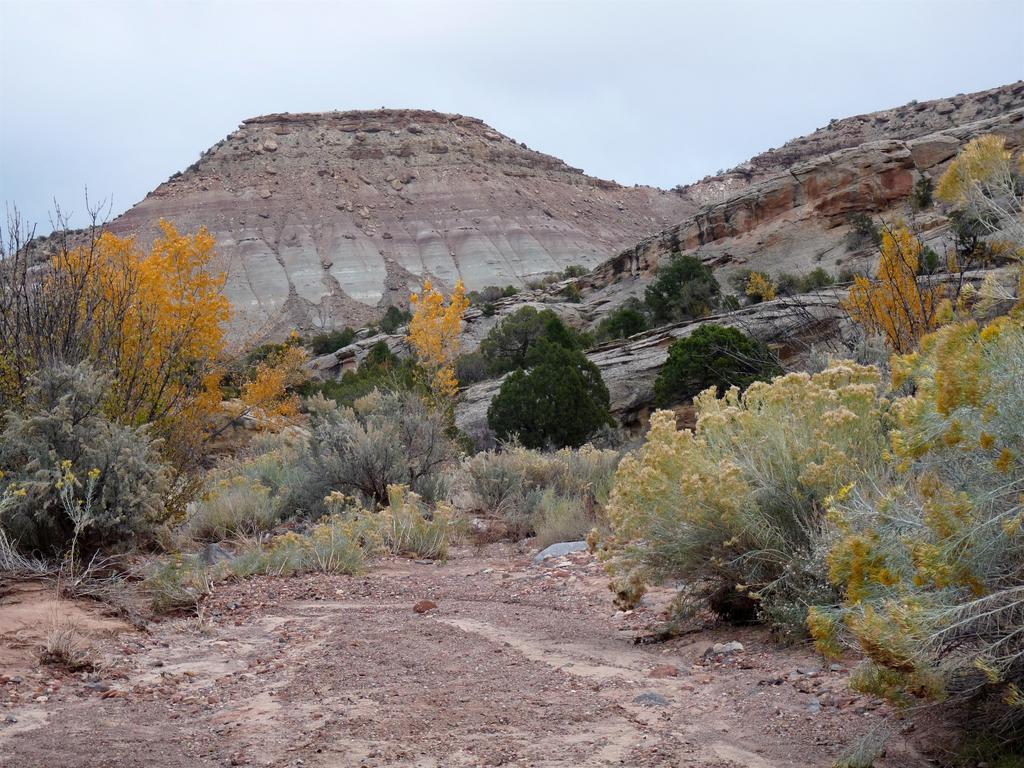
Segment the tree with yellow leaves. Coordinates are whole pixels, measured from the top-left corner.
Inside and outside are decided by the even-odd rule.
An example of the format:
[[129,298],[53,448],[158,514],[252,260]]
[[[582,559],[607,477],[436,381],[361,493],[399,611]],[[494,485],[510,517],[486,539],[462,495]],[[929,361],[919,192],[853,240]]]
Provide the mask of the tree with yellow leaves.
[[231,305],[223,293],[225,275],[211,270],[215,241],[204,228],[192,235],[179,233],[172,223],[160,221],[158,236],[148,250],[141,248],[134,237],[118,237],[94,221],[83,236],[60,227],[53,237],[56,246],[45,262],[27,248],[15,219],[9,228],[0,259],[0,380],[0,408],[16,408],[31,376],[42,370],[58,365],[86,362],[110,376],[110,389],[102,404],[108,418],[127,425],[151,424],[154,436],[163,437],[164,452],[177,467],[188,464],[204,435],[211,413],[219,407],[226,323]]
[[308,360],[308,354],[295,335],[288,343],[275,350],[257,365],[251,379],[242,386],[241,399],[246,412],[256,413],[273,424],[293,418],[299,413],[299,400],[294,391],[309,378],[304,365]]
[[746,295],[756,301],[769,301],[774,300],[777,296],[777,287],[773,281],[764,273],[755,271],[750,273],[745,289]]
[[943,291],[941,286],[932,285],[918,275],[923,247],[920,240],[903,224],[895,227],[883,226],[881,256],[877,274],[873,279],[862,276],[857,276],[843,306],[851,317],[870,333],[882,336],[896,353],[908,353],[914,350],[923,336],[937,327]]
[[420,364],[430,377],[429,384],[435,396],[449,401],[457,395],[459,385],[455,373],[455,361],[461,349],[462,316],[470,303],[461,280],[457,281],[453,292],[447,301],[442,293],[435,289],[429,279],[423,283],[422,295],[412,294],[413,317],[409,325],[408,339]]

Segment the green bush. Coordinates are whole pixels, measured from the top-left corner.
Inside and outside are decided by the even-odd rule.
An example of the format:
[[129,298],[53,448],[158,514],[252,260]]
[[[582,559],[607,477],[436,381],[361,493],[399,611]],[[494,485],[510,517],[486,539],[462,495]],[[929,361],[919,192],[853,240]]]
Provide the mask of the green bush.
[[537,350],[542,341],[560,345],[568,349],[584,349],[589,340],[566,325],[554,311],[549,309],[538,310],[530,306],[524,306],[495,325],[480,344],[480,352],[487,361],[490,373],[496,376],[520,368],[525,368],[534,364]]
[[[3,510],[0,522],[22,550],[62,555],[70,545],[75,527],[62,496],[62,490],[81,500],[86,482],[92,486],[91,519],[77,542],[84,555],[100,549],[120,549],[146,540],[168,515],[164,502],[169,473],[160,459],[157,442],[150,438],[145,427],[129,427],[109,420],[102,409],[111,382],[85,362],[75,366],[57,365],[34,374],[20,410],[6,412],[0,439],[0,466],[5,482],[17,485],[17,494]],[[68,490],[62,486],[70,481],[76,488]]]
[[542,549],[554,543],[585,540],[597,522],[592,504],[588,504],[588,500],[577,496],[563,496],[549,489],[540,498],[533,524],[535,535],[533,545]]
[[355,337],[355,332],[350,326],[343,329],[337,329],[321,334],[314,336],[308,340],[307,345],[313,354],[318,355],[325,355],[336,351],[352,343]]
[[503,288],[491,285],[492,286],[486,286],[478,291],[470,291],[467,295],[472,306],[480,306],[493,305],[494,302],[500,299],[515,296],[520,290],[514,286],[508,285]]
[[797,275],[790,273],[780,273],[775,280],[776,285],[779,295],[791,296],[814,291],[831,286],[835,283],[835,279],[828,271],[821,267],[817,268],[803,275]]
[[393,554],[432,559],[446,559],[453,529],[451,508],[446,504],[439,504],[432,510],[427,510],[418,495],[399,485],[391,485],[389,489],[389,505],[375,518],[382,546]]
[[668,357],[655,382],[655,394],[658,405],[668,405],[690,399],[713,385],[721,396],[732,385],[744,389],[756,380],[766,380],[782,372],[777,359],[761,342],[735,329],[712,324],[699,326],[691,335],[675,341],[670,348]]
[[410,321],[413,315],[407,310],[403,310],[393,305],[388,307],[378,325],[382,332],[388,334],[395,334],[399,329]]
[[578,278],[589,274],[589,270],[584,266],[576,264],[565,267],[561,274],[562,279]]
[[354,402],[376,390],[411,391],[419,388],[421,379],[417,375],[417,366],[412,358],[401,359],[393,353],[385,342],[380,341],[373,346],[356,371],[346,371],[337,381],[311,382],[303,387],[302,394],[309,396],[319,394],[334,401],[342,406],[352,406]]
[[531,355],[537,362],[528,372],[518,369],[508,376],[488,408],[488,424],[501,441],[516,437],[525,446],[534,448],[576,446],[583,444],[601,427],[615,425],[610,412],[609,394],[598,369],[583,353],[548,341],[544,341],[536,347],[536,355]]
[[596,331],[597,338],[602,341],[611,339],[624,338],[643,332],[648,326],[647,319],[643,312],[634,305],[627,304],[615,309],[598,324]]
[[882,241],[882,234],[877,224],[866,214],[861,212],[852,216],[849,223],[851,228],[846,237],[847,246],[849,250],[859,250],[865,248],[880,248]]
[[672,412],[656,411],[644,447],[620,463],[606,512],[611,531],[602,544],[601,556],[613,577],[618,600],[627,606],[639,599],[648,583],[676,580],[683,585],[678,604],[682,611],[709,608],[731,619],[749,620],[758,617],[778,623],[786,633],[804,632],[807,605],[833,602],[837,596],[828,583],[826,560],[830,536],[825,515],[825,500],[851,482],[883,477],[887,419],[885,403],[877,397],[881,377],[876,369],[844,362],[813,376],[798,373],[752,384],[742,396],[733,388],[720,400],[710,388],[695,399],[699,423],[696,432],[678,430]]
[[650,309],[655,324],[669,323],[705,316],[719,306],[721,290],[711,268],[704,265],[698,257],[675,253],[668,257],[667,262],[660,264],[654,282],[645,290],[645,303]]
[[911,203],[916,210],[924,210],[931,207],[933,202],[933,183],[930,177],[921,175],[916,182],[911,197]]
[[455,360],[455,372],[456,378],[461,386],[467,386],[485,380],[489,378],[488,359],[478,350],[462,354]]

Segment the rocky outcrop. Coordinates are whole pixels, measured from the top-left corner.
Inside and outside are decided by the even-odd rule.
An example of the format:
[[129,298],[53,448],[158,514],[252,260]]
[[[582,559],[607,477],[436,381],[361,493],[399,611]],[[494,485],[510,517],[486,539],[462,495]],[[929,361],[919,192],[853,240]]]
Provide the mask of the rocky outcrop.
[[965,124],[993,118],[1024,107],[1024,80],[984,91],[929,101],[915,101],[896,108],[834,120],[811,134],[790,141],[779,148],[769,150],[728,171],[692,184],[679,186],[675,190],[691,199],[697,205],[712,204],[741,191],[746,187],[812,159],[872,142],[886,140],[906,140],[959,127]]
[[[586,355],[599,369],[608,388],[613,412],[620,424],[631,428],[643,424],[654,403],[654,383],[673,342],[689,335],[702,324],[713,322],[737,328],[768,343],[781,358],[792,361],[818,345],[825,349],[836,348],[849,321],[841,307],[844,290],[839,289],[805,296],[781,299],[698,320],[666,326],[624,340],[606,344],[589,351]],[[500,388],[503,378],[478,383],[464,389],[456,409],[456,425],[480,446],[487,446],[494,441],[487,424],[487,407]]]
[[[1004,114],[913,139],[876,141],[806,161],[746,188],[717,203],[704,206],[695,215],[635,245],[597,267],[583,284],[591,290],[586,300],[598,307],[615,305],[622,290],[640,291],[663,257],[674,252],[694,253],[716,269],[716,274],[723,283],[732,271],[745,267],[776,273],[783,271],[802,273],[819,266],[834,272],[867,254],[851,253],[846,244],[850,218],[855,214],[909,216],[908,198],[918,177],[938,175],[966,142],[978,135],[996,133],[1006,136],[1010,147],[1024,145],[1024,109],[1017,109]],[[927,213],[918,224],[936,236],[941,235],[941,220],[929,221]]]
[[204,153],[199,162],[169,180],[112,223],[112,230],[150,238],[160,217],[190,231],[206,225],[216,238],[222,266],[228,273],[227,293],[235,309],[235,335],[266,336],[360,324],[376,320],[387,303],[403,304],[425,276],[447,287],[461,277],[470,289],[491,285],[521,284],[574,263],[592,267],[614,252],[686,216],[694,207],[680,195],[646,187],[625,187],[589,176],[553,157],[529,149],[472,117],[413,110],[268,115],[244,121],[239,129]]

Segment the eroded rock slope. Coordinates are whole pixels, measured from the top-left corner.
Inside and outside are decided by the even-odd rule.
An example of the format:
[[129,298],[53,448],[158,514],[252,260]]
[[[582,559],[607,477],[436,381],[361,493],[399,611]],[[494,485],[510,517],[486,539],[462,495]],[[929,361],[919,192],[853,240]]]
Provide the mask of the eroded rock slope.
[[239,129],[204,153],[198,163],[167,181],[113,223],[113,230],[152,238],[157,220],[167,218],[188,231],[205,224],[215,236],[228,279],[227,292],[236,310],[232,329],[246,336],[272,335],[374,321],[388,303],[403,303],[425,276],[447,287],[461,277],[470,289],[491,285],[517,285],[572,264],[594,266],[619,249],[678,220],[694,209],[686,196],[646,187],[625,187],[589,176],[556,158],[529,149],[472,117],[417,110],[268,115],[244,121]]

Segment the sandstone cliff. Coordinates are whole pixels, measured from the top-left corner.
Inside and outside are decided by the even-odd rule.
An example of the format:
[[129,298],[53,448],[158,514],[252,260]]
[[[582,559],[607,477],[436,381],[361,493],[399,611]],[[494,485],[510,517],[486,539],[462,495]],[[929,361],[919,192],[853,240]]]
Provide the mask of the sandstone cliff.
[[416,110],[375,111],[269,115],[246,120],[239,129],[204,153],[196,164],[172,178],[111,224],[114,231],[151,237],[158,218],[167,218],[188,231],[205,224],[215,236],[228,278],[227,292],[236,310],[233,330],[244,335],[280,335],[293,329],[312,330],[374,321],[388,303],[404,303],[425,276],[449,287],[461,276],[469,288],[523,283],[574,263],[592,267],[610,254],[682,218],[694,208],[685,197],[649,187],[624,187],[589,176],[555,158],[531,150],[471,117]]
[[983,91],[930,101],[916,101],[894,108],[830,121],[829,125],[760,154],[724,173],[675,188],[679,193],[689,197],[697,206],[717,202],[750,185],[805,161],[878,140],[906,140],[956,127],[964,124],[999,116],[1024,106],[1024,80]]

